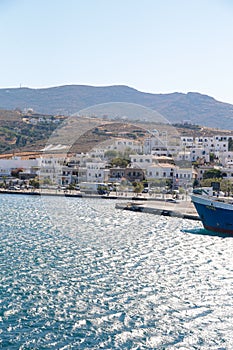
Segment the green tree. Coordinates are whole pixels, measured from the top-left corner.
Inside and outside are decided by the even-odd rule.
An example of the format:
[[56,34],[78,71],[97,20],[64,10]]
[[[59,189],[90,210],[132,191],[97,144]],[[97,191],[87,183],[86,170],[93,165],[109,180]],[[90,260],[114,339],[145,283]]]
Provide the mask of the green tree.
[[215,157],[214,153],[210,153],[210,162],[213,162],[215,158]]
[[130,147],[126,147],[126,148],[123,153],[123,158],[129,161],[130,161],[130,157],[129,156],[137,153],[132,149]]
[[139,182],[135,182],[133,183],[134,189],[134,193],[136,193],[137,194],[142,192],[144,188],[144,187],[143,183]]
[[150,183],[150,187],[165,187],[167,185],[167,181],[166,180],[168,179],[151,179],[149,183]]
[[101,195],[109,193],[109,190],[107,186],[105,185],[99,185],[97,189],[99,195],[100,194]]
[[39,188],[40,186],[39,180],[36,178],[35,179],[31,179],[29,182],[30,186],[32,186],[34,188]]
[[105,158],[110,159],[116,158],[118,154],[118,152],[114,150],[109,150],[105,152],[104,155]]
[[228,141],[228,151],[233,151],[233,139],[230,137]]
[[220,184],[221,180],[220,178],[209,178],[207,179],[203,179],[201,182],[201,186],[204,187],[211,187],[211,184],[214,182],[219,182]]
[[196,179],[194,179],[193,184],[193,188],[200,186],[199,185],[199,181]]
[[117,158],[113,158],[110,163],[111,167],[117,167],[126,168],[130,162],[129,161],[129,160],[119,157],[115,157]]
[[233,187],[233,183],[230,180],[224,179],[223,178],[220,184],[220,187],[221,191],[225,193],[226,193],[229,197],[232,192]]
[[166,179],[166,186],[168,189],[172,189],[172,187],[173,183],[171,179]]
[[222,178],[222,174],[220,170],[216,169],[208,169],[210,170],[206,170],[203,175],[203,179],[207,179]]
[[53,183],[51,179],[49,178],[44,178],[43,180],[43,184],[46,185],[53,185]]

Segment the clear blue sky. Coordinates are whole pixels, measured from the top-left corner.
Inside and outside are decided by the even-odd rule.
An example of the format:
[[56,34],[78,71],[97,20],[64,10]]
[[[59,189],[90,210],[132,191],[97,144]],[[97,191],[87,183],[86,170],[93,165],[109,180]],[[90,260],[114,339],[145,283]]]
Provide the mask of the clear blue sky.
[[72,84],[85,84],[99,86],[120,84],[133,87],[141,91],[157,93],[182,92],[194,91],[209,95],[221,101],[233,103],[233,0],[228,0],[0,0],[0,30],[1,38],[0,88],[25,86],[34,88]]

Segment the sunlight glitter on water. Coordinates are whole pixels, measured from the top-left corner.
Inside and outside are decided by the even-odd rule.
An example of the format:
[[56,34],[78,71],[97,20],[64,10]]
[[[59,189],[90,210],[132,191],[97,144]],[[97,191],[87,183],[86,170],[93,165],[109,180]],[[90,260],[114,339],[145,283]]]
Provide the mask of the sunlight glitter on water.
[[103,200],[69,199],[69,215],[61,208],[67,204],[67,199],[46,199],[49,209],[45,211],[45,205],[41,199],[19,196],[1,195],[1,247],[0,270],[1,285],[0,294],[0,347],[7,349],[101,349],[233,349],[232,336],[232,325],[233,317],[232,302],[233,282],[232,278],[233,264],[231,257],[233,238],[200,234],[200,223],[178,219],[116,210],[114,202]]

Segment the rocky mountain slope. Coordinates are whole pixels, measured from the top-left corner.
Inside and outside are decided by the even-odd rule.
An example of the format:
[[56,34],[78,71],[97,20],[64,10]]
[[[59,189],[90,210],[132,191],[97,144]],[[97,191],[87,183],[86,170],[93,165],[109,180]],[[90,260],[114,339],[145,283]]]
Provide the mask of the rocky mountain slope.
[[[185,121],[200,125],[223,129],[233,129],[233,105],[226,103],[220,102],[209,96],[203,95],[198,93],[190,92],[186,94],[181,93],[161,94],[157,94],[145,93],[126,86],[116,86],[98,87],[79,85],[64,86],[40,89],[21,88],[7,89],[0,89],[0,109],[19,109],[30,108],[39,113],[58,115],[71,115],[94,105],[103,104],[114,102],[121,102],[141,105],[159,113],[171,123],[179,123]],[[140,118],[144,119],[142,114]]]

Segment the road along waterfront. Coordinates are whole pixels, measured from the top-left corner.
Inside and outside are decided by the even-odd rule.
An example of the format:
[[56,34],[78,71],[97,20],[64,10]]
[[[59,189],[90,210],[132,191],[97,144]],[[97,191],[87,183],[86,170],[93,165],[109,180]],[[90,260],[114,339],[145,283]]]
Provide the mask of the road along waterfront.
[[[87,194],[75,191],[64,191],[39,189],[37,190],[25,190],[21,191],[7,190],[1,190],[0,193],[3,194],[8,194],[42,196],[60,197],[81,198],[103,199],[124,200],[124,202],[115,204],[117,209],[128,210],[153,214],[158,215],[170,216],[194,220],[200,220],[195,208],[191,202],[189,196],[184,200],[179,201],[170,199],[172,198],[153,197],[146,195],[136,196],[131,194],[113,193],[109,195]],[[128,202],[130,200],[132,202]],[[123,203],[126,201],[127,203]]]

